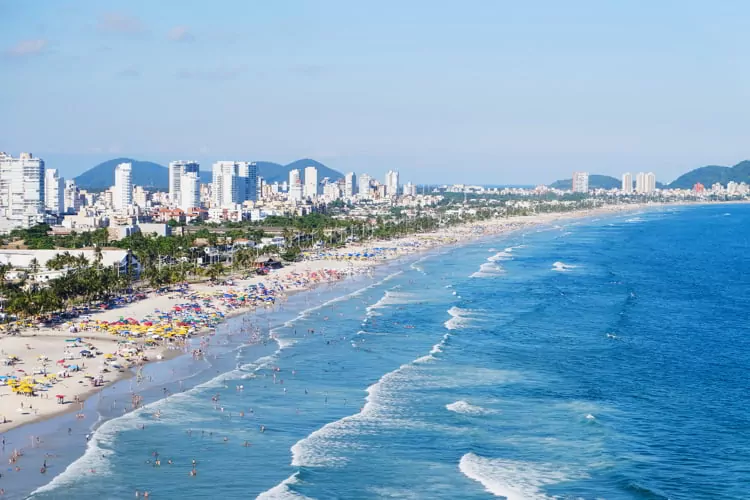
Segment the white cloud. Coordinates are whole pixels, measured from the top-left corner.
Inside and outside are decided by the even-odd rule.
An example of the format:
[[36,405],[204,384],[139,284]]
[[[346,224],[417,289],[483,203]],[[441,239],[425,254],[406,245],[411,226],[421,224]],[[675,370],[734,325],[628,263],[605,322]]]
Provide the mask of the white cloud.
[[38,39],[34,40],[25,40],[20,42],[6,51],[7,54],[14,57],[23,57],[37,54],[43,51],[47,45],[47,41],[43,39]]
[[170,30],[168,34],[168,38],[173,41],[184,42],[190,42],[195,40],[195,36],[189,31],[188,27],[184,26],[176,26]]

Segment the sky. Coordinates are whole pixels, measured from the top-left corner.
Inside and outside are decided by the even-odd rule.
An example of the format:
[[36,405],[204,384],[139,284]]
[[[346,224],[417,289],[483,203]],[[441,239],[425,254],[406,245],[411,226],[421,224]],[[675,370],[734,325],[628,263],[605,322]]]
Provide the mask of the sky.
[[400,170],[402,182],[428,183],[538,184],[570,177],[573,170],[618,176],[624,171],[654,171],[660,181],[670,181],[686,171],[707,164],[731,165],[750,157],[750,29],[750,1],[635,0],[626,2],[535,0],[526,2],[495,0],[353,2],[349,0],[290,0],[266,2],[242,0],[0,1],[0,107],[6,117],[0,121],[0,149],[14,155],[29,150],[70,178],[106,159],[123,156],[165,163],[175,159],[197,159],[206,170],[214,160],[262,160],[286,163],[308,156],[338,170],[382,176],[388,169]]

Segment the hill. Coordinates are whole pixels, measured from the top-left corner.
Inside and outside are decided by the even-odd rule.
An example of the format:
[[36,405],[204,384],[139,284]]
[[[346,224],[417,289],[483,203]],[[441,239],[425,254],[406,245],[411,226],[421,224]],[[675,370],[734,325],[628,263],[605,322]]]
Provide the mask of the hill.
[[[138,185],[153,189],[165,191],[168,189],[168,169],[164,166],[153,162],[136,160],[128,158],[116,158],[99,164],[76,177],[76,184],[83,189],[95,191],[105,190],[114,184],[114,170],[119,163],[131,162],[133,170],[133,185]],[[270,183],[288,180],[290,170],[299,169],[304,180],[304,168],[308,166],[315,166],[318,170],[318,180],[328,177],[334,181],[344,177],[342,173],[332,169],[315,160],[309,159],[301,159],[286,165],[264,161],[258,161],[258,175]],[[212,179],[211,165],[201,165],[200,177],[202,183],[210,183]]]
[[136,160],[128,158],[116,158],[99,164],[76,177],[75,179],[76,183],[80,188],[95,191],[105,190],[114,184],[114,172],[115,168],[118,164],[128,162],[132,164],[132,176],[133,184],[151,188],[162,189],[167,189],[168,183],[168,171],[166,167],[153,162]]
[[[589,176],[589,188],[594,189],[613,189],[621,187],[621,182],[620,180],[610,176],[593,174]],[[572,179],[566,179],[562,180],[559,180],[548,186],[555,189],[568,190],[572,189]]]
[[669,188],[690,189],[698,182],[708,187],[717,182],[726,185],[729,181],[750,183],[750,160],[745,160],[731,167],[711,165],[698,168],[684,174],[668,185]]

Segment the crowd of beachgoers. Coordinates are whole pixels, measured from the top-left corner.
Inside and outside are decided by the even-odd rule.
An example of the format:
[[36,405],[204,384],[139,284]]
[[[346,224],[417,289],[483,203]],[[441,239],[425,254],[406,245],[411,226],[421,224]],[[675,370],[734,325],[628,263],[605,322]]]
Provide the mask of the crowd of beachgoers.
[[0,428],[1,432],[20,425],[66,411],[81,411],[83,401],[102,387],[117,380],[134,374],[144,363],[166,359],[189,351],[187,338],[212,334],[220,323],[230,316],[273,307],[293,292],[309,289],[324,283],[333,283],[353,274],[369,273],[375,264],[441,246],[453,244],[562,218],[561,213],[520,218],[498,219],[456,226],[433,232],[386,241],[362,243],[354,242],[341,249],[322,249],[304,253],[301,260],[265,274],[244,279],[228,278],[219,283],[185,283],[167,288],[118,297],[108,303],[76,308],[44,319],[18,321],[0,326]]

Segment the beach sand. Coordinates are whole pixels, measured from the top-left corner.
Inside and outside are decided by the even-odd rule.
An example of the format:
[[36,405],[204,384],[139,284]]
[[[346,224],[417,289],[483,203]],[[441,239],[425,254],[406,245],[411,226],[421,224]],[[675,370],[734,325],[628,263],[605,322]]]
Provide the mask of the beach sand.
[[[64,412],[77,410],[81,407],[76,401],[82,401],[107,385],[133,374],[134,363],[118,358],[122,368],[118,370],[108,366],[109,372],[102,373],[103,385],[94,388],[90,377],[100,375],[104,355],[117,352],[119,338],[109,333],[97,331],[81,331],[73,334],[65,327],[50,328],[25,328],[19,335],[0,337],[0,353],[3,360],[15,355],[20,361],[12,366],[0,366],[0,375],[21,377],[46,370],[47,374],[57,374],[63,369],[60,361],[65,359],[65,365],[79,365],[80,371],[67,370],[70,376],[58,379],[46,390],[33,397],[14,393],[8,385],[0,385],[0,421],[4,416],[6,421],[0,425],[0,432]],[[477,223],[461,225],[387,241],[354,242],[343,249],[326,250],[306,252],[306,260],[288,265],[265,276],[255,276],[248,279],[232,279],[232,285],[190,284],[191,291],[218,296],[228,292],[244,290],[250,285],[263,283],[266,287],[281,291],[280,298],[289,293],[312,288],[322,283],[329,283],[350,274],[365,273],[373,265],[444,245],[461,243],[534,225],[550,223],[554,221],[643,208],[639,205],[609,206],[600,209],[488,220]],[[170,311],[174,306],[185,302],[185,297],[176,293],[158,294],[150,291],[145,299],[118,308],[95,312],[90,315],[92,321],[116,321],[122,318],[142,319],[156,311]],[[142,346],[149,361],[169,358],[183,353],[184,349],[178,346],[157,345],[153,347]],[[248,312],[253,308],[230,308],[217,299],[213,303],[226,317]],[[89,343],[102,354],[90,359],[82,358],[80,351],[88,348]],[[349,254],[373,254],[368,259],[351,259]],[[64,404],[59,404],[56,397],[64,394]],[[83,342],[69,342],[79,336]]]

